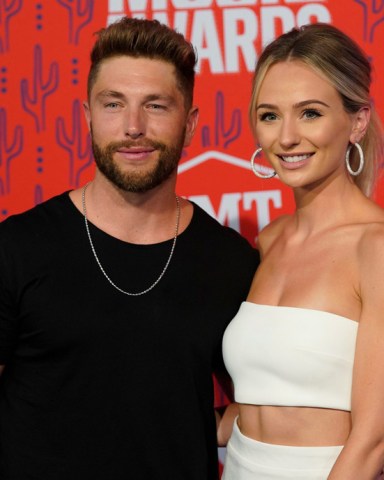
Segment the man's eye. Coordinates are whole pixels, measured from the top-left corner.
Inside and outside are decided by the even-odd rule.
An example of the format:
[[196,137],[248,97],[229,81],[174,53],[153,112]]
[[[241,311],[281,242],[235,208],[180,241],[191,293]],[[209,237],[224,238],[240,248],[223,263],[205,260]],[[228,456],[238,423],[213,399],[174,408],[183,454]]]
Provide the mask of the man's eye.
[[104,106],[111,109],[114,109],[118,107],[118,104],[114,102],[109,102],[111,103],[108,103]]
[[163,105],[159,104],[150,104],[147,106],[151,109],[156,110],[161,110],[167,108]]

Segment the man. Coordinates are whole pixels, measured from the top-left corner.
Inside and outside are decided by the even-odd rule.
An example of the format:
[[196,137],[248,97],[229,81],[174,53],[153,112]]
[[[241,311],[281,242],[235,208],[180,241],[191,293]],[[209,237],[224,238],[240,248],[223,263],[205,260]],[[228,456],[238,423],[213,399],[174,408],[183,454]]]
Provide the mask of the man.
[[200,480],[217,478],[217,455],[213,401],[212,372],[221,367],[221,340],[224,329],[245,297],[258,260],[255,251],[236,232],[221,226],[197,206],[175,195],[176,171],[183,147],[189,145],[196,127],[199,110],[192,106],[195,58],[193,47],[179,34],[157,22],[125,18],[101,31],[92,52],[85,113],[92,137],[96,169],[94,180],[79,190],[64,193],[23,214],[11,217],[0,225],[0,363],[3,369],[0,396],[0,478],[23,480],[142,480]]

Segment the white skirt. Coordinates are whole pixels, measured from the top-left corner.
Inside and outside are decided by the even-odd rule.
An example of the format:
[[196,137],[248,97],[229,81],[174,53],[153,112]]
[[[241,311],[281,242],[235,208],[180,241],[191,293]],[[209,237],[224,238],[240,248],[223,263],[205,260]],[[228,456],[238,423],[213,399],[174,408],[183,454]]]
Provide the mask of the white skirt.
[[326,480],[343,446],[309,447],[283,446],[263,443],[244,436],[239,430],[236,419],[234,423],[232,435],[228,443],[222,480],[283,480],[287,479],[302,480]]

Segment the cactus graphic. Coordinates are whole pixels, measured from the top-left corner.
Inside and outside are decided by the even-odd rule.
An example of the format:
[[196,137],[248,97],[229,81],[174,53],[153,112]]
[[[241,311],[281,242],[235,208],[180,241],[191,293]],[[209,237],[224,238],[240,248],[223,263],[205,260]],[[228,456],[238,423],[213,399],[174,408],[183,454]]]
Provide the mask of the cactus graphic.
[[363,10],[364,27],[364,31],[363,36],[364,41],[371,43],[374,41],[374,35],[375,31],[379,24],[384,21],[384,0],[353,0],[357,3],[362,6]]
[[12,140],[9,145],[7,131],[7,117],[6,110],[0,107],[0,196],[10,193],[10,169],[11,161],[22,151],[23,145],[23,130],[21,126],[16,126]]
[[94,4],[94,0],[85,0],[84,8],[81,8],[82,0],[57,0],[58,3],[68,10],[69,16],[69,42],[77,45],[79,41],[80,32],[84,26],[91,22],[93,15]]
[[43,202],[44,198],[43,197],[43,189],[41,185],[35,185],[34,194],[34,204],[37,205]]
[[0,0],[0,53],[3,53],[9,50],[9,29],[10,19],[20,11],[22,7],[22,0]]
[[[81,109],[79,100],[75,100],[73,103],[72,112],[72,120],[69,124],[73,127],[69,136],[66,130],[64,120],[62,117],[58,117],[56,121],[56,140],[59,145],[69,153],[69,181],[71,186],[78,187],[79,185],[81,173],[92,163],[93,159],[91,147],[91,140],[88,133],[84,138],[81,127]],[[85,142],[83,141],[85,137]]]
[[[232,112],[230,123],[227,129],[225,125],[225,100],[222,92],[218,91],[216,94],[216,107],[215,118],[214,141],[214,146],[221,146],[225,149],[235,140],[240,136],[242,123],[241,114],[241,109],[234,109]],[[207,146],[211,144],[210,134],[210,130],[209,126],[203,126],[201,136],[202,134],[202,145]]]
[[49,79],[44,84],[43,77],[42,46],[36,45],[34,51],[34,70],[32,84],[32,92],[29,96],[28,89],[28,85],[29,81],[26,79],[21,79],[21,99],[24,110],[30,114],[35,120],[37,133],[45,129],[45,119],[46,103],[47,97],[57,89],[58,85],[58,62],[52,62],[49,69]]

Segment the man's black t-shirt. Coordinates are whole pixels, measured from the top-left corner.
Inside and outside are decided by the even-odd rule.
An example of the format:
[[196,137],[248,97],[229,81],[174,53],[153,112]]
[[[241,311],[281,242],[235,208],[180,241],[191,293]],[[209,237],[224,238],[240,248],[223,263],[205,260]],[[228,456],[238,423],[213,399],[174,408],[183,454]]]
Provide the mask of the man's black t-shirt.
[[[236,232],[222,226],[196,205],[191,223],[179,236],[169,268],[159,284],[145,295],[133,297],[122,294],[109,284],[97,265],[87,238],[83,217],[65,193],[0,224],[0,363],[5,365],[0,384],[0,479],[7,480],[209,480],[217,478],[217,455],[213,401],[212,370],[222,368],[221,345],[223,331],[245,298],[258,262],[258,254]],[[114,282],[127,291],[142,291],[158,277],[169,255],[172,240],[152,245],[133,245],[119,240],[90,225],[93,241],[103,267]]]

